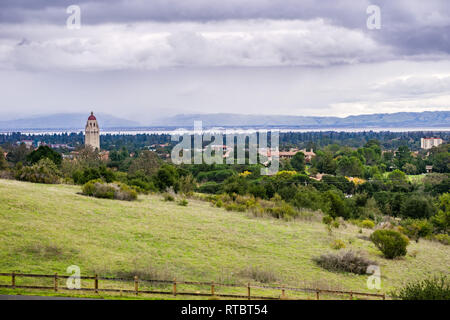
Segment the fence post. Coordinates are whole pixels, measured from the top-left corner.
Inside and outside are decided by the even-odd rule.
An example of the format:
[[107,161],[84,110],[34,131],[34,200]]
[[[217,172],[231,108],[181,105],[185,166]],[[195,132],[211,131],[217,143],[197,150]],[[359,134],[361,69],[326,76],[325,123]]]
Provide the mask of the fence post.
[[213,297],[215,293],[215,289],[214,280],[211,285],[211,294]]
[[385,300],[385,294],[382,295],[382,300]]
[[54,278],[54,291],[57,292],[58,290],[58,278],[57,273],[55,273]]
[[15,272],[12,272],[11,277],[12,275],[12,281],[11,279],[12,283],[12,288],[15,289]]
[[98,293],[98,276],[99,275],[95,274],[95,278],[94,282],[95,286],[95,293]]
[[247,287],[248,291],[248,300],[251,300],[251,293],[250,284],[249,282]]
[[285,296],[285,289],[282,289],[282,293],[281,296],[284,300]]
[[177,289],[176,278],[174,278],[173,283],[173,294],[175,297],[177,293]]
[[316,290],[316,300],[319,300],[319,294],[320,292],[317,288]]
[[353,293],[354,292],[350,291],[350,300],[353,300]]
[[134,279],[135,290],[135,294],[138,295],[138,276],[135,276]]

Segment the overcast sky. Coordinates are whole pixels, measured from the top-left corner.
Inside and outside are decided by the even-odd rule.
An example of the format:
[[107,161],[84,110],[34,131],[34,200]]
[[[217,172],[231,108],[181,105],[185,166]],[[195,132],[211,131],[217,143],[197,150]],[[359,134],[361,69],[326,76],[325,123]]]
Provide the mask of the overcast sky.
[[[155,118],[182,113],[213,113],[224,112],[254,114],[330,115],[340,116],[386,112],[440,110],[450,110],[450,6],[447,0],[324,0],[320,1],[308,0],[90,0],[0,0],[0,115],[2,119],[61,112],[103,112],[146,123]],[[81,29],[69,29],[66,25],[68,6],[74,4],[81,8]],[[381,10],[381,29],[367,29],[368,16],[366,11],[369,5],[378,5]]]

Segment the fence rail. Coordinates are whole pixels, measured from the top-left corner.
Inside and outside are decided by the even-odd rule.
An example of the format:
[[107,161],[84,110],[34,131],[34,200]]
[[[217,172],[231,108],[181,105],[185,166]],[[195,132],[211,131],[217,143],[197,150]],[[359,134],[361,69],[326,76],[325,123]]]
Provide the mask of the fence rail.
[[[286,294],[287,291],[310,293],[315,293],[315,299],[319,300],[321,294],[326,294],[342,296],[348,296],[351,301],[356,296],[380,298],[386,300],[385,294],[359,292],[313,288],[302,288],[282,286],[275,286],[253,285],[249,283],[245,286],[241,285],[210,282],[178,281],[176,279],[170,280],[144,279],[139,279],[137,275],[133,279],[121,278],[101,277],[97,275],[93,276],[80,276],[79,280],[94,280],[94,287],[84,287],[77,289],[71,289],[62,287],[58,287],[58,280],[71,278],[72,276],[53,274],[54,275],[44,274],[31,274],[11,272],[12,273],[0,273],[0,276],[7,277],[11,277],[11,285],[0,284],[0,288],[25,289],[52,290],[58,293],[58,290],[83,291],[92,291],[96,293],[101,292],[128,293],[137,295],[142,294],[198,296],[211,297],[218,297],[242,299],[259,299],[266,300],[297,299]],[[45,286],[17,285],[15,280],[19,277],[30,278],[53,278],[53,286]],[[134,290],[129,289],[99,288],[99,280],[108,281],[134,283]],[[172,291],[146,290],[139,289],[139,283],[156,283],[172,285]],[[181,292],[177,290],[179,285],[185,285],[206,286],[210,287],[210,293],[192,292]],[[228,294],[215,292],[217,287],[229,287],[246,289],[244,294]],[[281,291],[279,296],[263,296],[251,294],[252,289],[264,289],[268,290]]]

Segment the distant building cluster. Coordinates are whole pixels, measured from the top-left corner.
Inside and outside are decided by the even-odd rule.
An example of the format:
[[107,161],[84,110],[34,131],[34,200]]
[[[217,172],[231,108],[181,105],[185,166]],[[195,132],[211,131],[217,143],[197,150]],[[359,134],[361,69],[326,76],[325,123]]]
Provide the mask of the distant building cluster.
[[23,144],[29,148],[31,149],[35,149],[41,146],[47,146],[54,149],[75,149],[67,144],[48,144],[44,142],[37,140],[20,140],[22,141],[17,141],[16,144],[19,145]]
[[[288,151],[280,151],[279,150],[278,155],[280,159],[292,159],[298,152],[302,152],[303,153],[305,157],[305,162],[310,163],[313,157],[317,156],[316,155],[313,151],[313,150],[308,151],[305,149],[300,150],[296,148],[292,148]],[[272,151],[268,148],[261,148],[260,147],[259,152],[260,155],[268,158],[268,162],[270,162],[272,157]]]
[[421,138],[421,148],[427,150],[440,145],[443,144],[443,140],[441,138],[437,138],[431,137],[429,138]]

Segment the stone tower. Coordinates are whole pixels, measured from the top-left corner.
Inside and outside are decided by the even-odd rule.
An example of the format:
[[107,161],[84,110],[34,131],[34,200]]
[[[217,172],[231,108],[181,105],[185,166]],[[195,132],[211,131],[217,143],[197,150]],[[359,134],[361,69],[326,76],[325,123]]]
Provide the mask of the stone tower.
[[90,146],[96,149],[100,150],[100,131],[96,117],[92,114],[94,113],[92,111],[91,114],[88,119],[85,129],[85,146]]

